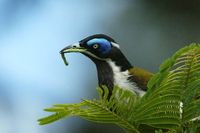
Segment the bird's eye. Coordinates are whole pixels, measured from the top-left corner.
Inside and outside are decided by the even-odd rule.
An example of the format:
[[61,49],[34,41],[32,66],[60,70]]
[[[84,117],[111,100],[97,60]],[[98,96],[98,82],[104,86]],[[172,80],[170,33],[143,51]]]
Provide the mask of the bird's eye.
[[100,46],[98,44],[94,44],[93,47],[95,49],[96,49]]

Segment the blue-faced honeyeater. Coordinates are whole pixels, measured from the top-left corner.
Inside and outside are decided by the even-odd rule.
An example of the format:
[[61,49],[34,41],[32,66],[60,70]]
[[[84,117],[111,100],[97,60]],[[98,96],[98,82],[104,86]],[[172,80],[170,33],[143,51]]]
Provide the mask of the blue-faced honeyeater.
[[127,59],[120,49],[119,45],[115,40],[108,36],[103,34],[96,34],[83,39],[77,43],[70,45],[66,47],[60,51],[61,54],[64,58],[64,53],[74,52],[78,52],[83,54],[92,60],[95,64],[97,69],[98,77],[98,83],[100,87],[104,85],[108,87],[109,91],[109,95],[113,94],[112,93],[113,87],[116,85],[121,88],[127,89],[134,92],[139,96],[143,96],[144,94],[147,90],[147,84],[153,74],[141,68],[137,67],[133,67],[133,66]]

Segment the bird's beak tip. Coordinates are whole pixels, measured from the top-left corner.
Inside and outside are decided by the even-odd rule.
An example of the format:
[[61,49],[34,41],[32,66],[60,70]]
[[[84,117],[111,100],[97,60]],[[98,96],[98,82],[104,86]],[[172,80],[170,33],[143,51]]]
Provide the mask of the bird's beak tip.
[[64,54],[66,53],[75,52],[83,52],[87,50],[85,49],[81,47],[80,47],[79,43],[75,43],[75,44],[70,45],[62,49],[59,53],[60,53],[63,60],[66,65],[68,65],[68,63]]
[[67,52],[67,50],[69,50],[73,47],[71,46],[71,45],[64,48],[60,51],[60,54],[63,54]]
[[62,54],[66,53],[62,50],[58,53]]

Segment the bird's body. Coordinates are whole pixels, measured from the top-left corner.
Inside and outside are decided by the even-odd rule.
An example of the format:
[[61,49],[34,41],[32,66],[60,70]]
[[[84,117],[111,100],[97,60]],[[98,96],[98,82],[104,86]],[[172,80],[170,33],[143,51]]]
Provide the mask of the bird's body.
[[109,94],[111,95],[114,86],[116,85],[121,88],[130,90],[130,91],[134,92],[140,96],[144,95],[147,89],[147,84],[149,80],[152,76],[153,74],[143,69],[135,67],[134,68],[121,51],[118,44],[111,38],[105,35],[101,34],[97,34],[97,35],[90,36],[82,40],[74,45],[69,46],[61,50],[61,54],[67,53],[70,52],[79,52],[87,56],[88,57],[96,64],[98,76],[98,82],[99,86],[103,86],[103,85],[107,86],[109,90]]

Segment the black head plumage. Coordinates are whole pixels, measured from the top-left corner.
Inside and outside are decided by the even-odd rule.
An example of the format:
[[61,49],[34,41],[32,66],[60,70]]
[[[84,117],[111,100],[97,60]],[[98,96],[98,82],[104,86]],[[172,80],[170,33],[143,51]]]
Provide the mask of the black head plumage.
[[104,34],[95,34],[93,35],[92,35],[88,37],[87,37],[80,41],[80,43],[84,43],[90,40],[97,38],[103,38],[111,42],[112,42],[116,43],[114,39]]

